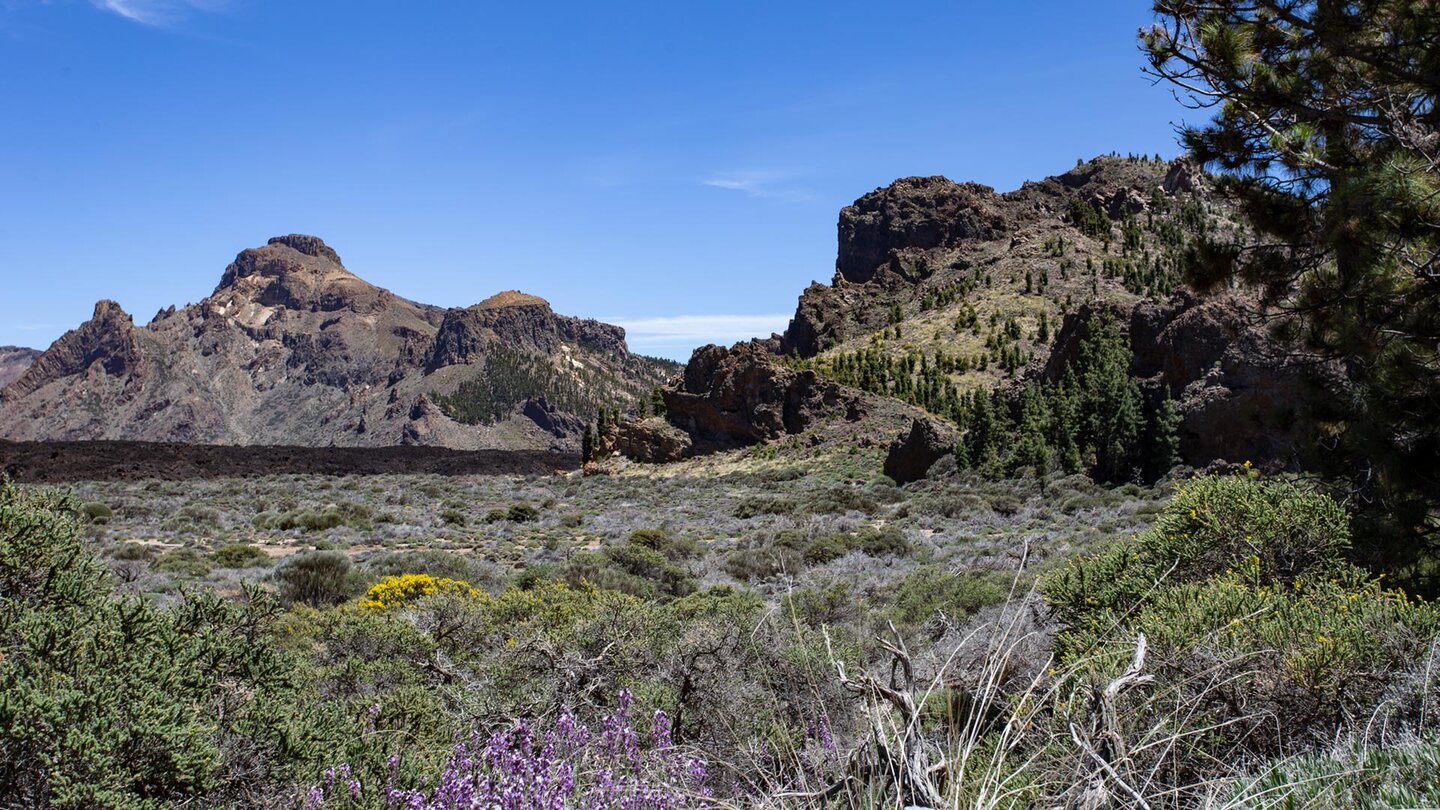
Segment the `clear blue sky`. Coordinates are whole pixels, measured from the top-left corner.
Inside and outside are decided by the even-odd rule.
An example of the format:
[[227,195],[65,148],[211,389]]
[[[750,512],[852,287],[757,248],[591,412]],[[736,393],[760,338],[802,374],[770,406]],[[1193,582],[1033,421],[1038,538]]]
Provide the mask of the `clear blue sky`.
[[0,319],[0,343],[43,347],[86,318],[97,298],[116,298],[142,324],[162,307],[208,296],[233,254],[279,233],[319,234],[364,278],[415,300],[460,307],[511,287],[547,297],[560,312],[622,322],[638,350],[684,358],[693,346],[779,329],[805,284],[832,278],[838,209],[900,176],[938,174],[1010,189],[1105,151],[1175,154],[1172,125],[1185,112],[1141,75],[1134,31],[1150,21],[1147,2],[542,2],[226,0],[0,0]]

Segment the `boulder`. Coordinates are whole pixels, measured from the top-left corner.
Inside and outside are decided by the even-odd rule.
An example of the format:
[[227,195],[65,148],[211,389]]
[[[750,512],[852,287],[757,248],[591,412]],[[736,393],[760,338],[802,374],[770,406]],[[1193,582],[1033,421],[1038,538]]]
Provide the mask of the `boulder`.
[[914,419],[908,432],[896,438],[889,448],[884,464],[884,473],[901,485],[925,478],[931,467],[939,460],[953,454],[959,440],[958,434],[952,426],[936,418],[925,417]]

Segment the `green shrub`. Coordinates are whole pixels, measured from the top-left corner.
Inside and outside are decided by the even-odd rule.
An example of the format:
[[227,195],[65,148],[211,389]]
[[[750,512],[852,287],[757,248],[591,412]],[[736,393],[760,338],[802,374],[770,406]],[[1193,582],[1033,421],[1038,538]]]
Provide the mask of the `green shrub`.
[[798,510],[799,506],[795,499],[786,497],[756,496],[751,496],[743,499],[738,503],[734,512],[735,517],[742,519],[747,519],[762,515],[780,515],[791,514]]
[[936,566],[923,566],[908,574],[895,590],[888,612],[898,624],[915,627],[921,626],[943,615],[952,623],[958,625],[971,614],[983,607],[1004,601],[1009,593],[1011,575],[998,572],[978,571],[953,572]]
[[868,528],[855,533],[852,545],[870,556],[893,555],[902,555],[908,553],[909,545],[903,533],[897,526],[885,526],[877,528]]
[[804,550],[804,559],[807,563],[816,564],[826,563],[845,555],[851,550],[851,545],[846,536],[837,534],[819,537],[809,543]]
[[1282,807],[1360,810],[1390,810],[1394,808],[1440,807],[1440,743],[1433,735],[1382,746],[1354,746],[1334,754],[1298,756],[1275,763],[1255,776],[1239,779],[1219,807],[1271,807],[1276,799],[1283,799]]
[[215,508],[199,503],[189,503],[182,507],[175,513],[177,518],[182,521],[201,526],[217,526],[219,522],[219,512]]
[[906,553],[909,547],[902,531],[894,525],[876,528],[870,527],[851,532],[844,532],[816,538],[804,546],[804,558],[806,562],[818,564],[836,559],[852,551],[861,551],[870,556],[897,555]]
[[793,575],[805,568],[801,552],[786,546],[774,546],[740,549],[729,552],[724,559],[723,567],[727,574],[742,582],[751,582],[768,580],[783,573]]
[[517,523],[533,522],[539,519],[540,515],[540,511],[535,507],[526,503],[516,503],[509,507],[506,513],[507,520]]
[[267,530],[278,529],[283,517],[281,513],[273,511],[262,511],[254,516],[251,522],[253,527],[262,530]]
[[805,511],[811,514],[843,514],[854,511],[872,515],[879,509],[879,505],[873,497],[858,489],[847,487],[833,487],[811,497],[805,505]]
[[114,549],[111,555],[113,559],[124,561],[152,561],[156,555],[154,548],[146,544],[135,542],[124,542]]
[[695,557],[702,553],[702,548],[698,543],[687,538],[672,538],[665,531],[658,529],[640,529],[632,533],[629,539],[630,544],[650,549],[663,555],[668,559],[674,561]]
[[440,513],[440,518],[443,523],[450,526],[464,527],[468,522],[463,512],[455,509],[446,509]]
[[193,548],[184,547],[168,550],[161,554],[154,564],[154,569],[163,572],[177,574],[182,574],[194,577],[203,577],[208,574],[211,568],[210,563]]
[[297,664],[280,653],[264,633],[274,612],[255,590],[240,604],[192,593],[170,609],[112,595],[100,563],[77,542],[79,505],[50,492],[22,492],[0,480],[0,644],[0,793],[6,806],[78,810],[101,807],[119,810],[147,810],[186,805],[229,806],[246,803],[236,794],[224,795],[234,773],[245,771],[250,788],[266,791],[295,779],[287,766],[344,738],[320,730],[323,708],[307,705],[290,683]]
[[212,551],[210,556],[216,565],[223,568],[244,568],[267,564],[270,558],[260,547],[247,543],[235,543],[223,546]]
[[[1421,652],[1440,632],[1440,611],[1383,587],[1368,574],[1343,560],[1350,536],[1345,513],[1330,498],[1289,483],[1231,476],[1196,479],[1179,488],[1151,530],[1094,555],[1076,560],[1045,578],[1041,589],[1064,627],[1055,644],[1060,661],[1117,670],[1136,634],[1145,634],[1165,684],[1197,705],[1247,705],[1250,717],[1284,716],[1286,737],[1329,736],[1349,717],[1370,712],[1418,660]],[[1230,724],[1210,742],[1232,739],[1263,753],[1278,743],[1274,730],[1255,719]]]
[[427,549],[422,551],[394,552],[375,556],[365,562],[366,573],[375,578],[415,573],[469,582],[478,587],[498,585],[499,577],[494,566],[480,559],[464,554],[436,549]]
[[643,545],[628,544],[606,547],[600,554],[588,553],[577,554],[565,568],[564,580],[577,587],[583,583],[644,598],[659,596],[677,597],[693,592],[696,586],[694,579],[683,569],[675,565],[662,554]]
[[109,523],[113,517],[113,512],[108,505],[100,502],[86,502],[79,505],[79,511],[87,517],[92,524],[103,525]]
[[1001,516],[1010,517],[1019,513],[1024,505],[1020,499],[1013,495],[1006,493],[999,493],[991,495],[986,499],[991,509]]
[[984,498],[970,493],[961,493],[957,494],[941,494],[922,500],[918,506],[924,514],[940,515],[949,518],[989,514],[992,510],[990,505]]
[[1258,585],[1288,585],[1306,573],[1324,578],[1341,568],[1349,543],[1348,519],[1342,509],[1329,497],[1282,482],[1263,482],[1244,476],[1197,478],[1180,488],[1148,532],[1120,543],[1105,552],[1075,562],[1046,580],[1046,598],[1056,606],[1062,621],[1074,623],[1087,616],[1102,614],[1117,616],[1129,613],[1140,599],[1164,583],[1197,581],[1243,566],[1249,571],[1253,557]]
[[286,559],[274,572],[273,577],[277,584],[279,597],[287,604],[301,603],[317,607],[337,604],[362,593],[365,583],[352,569],[351,561],[343,553],[331,551],[317,551],[299,554]]

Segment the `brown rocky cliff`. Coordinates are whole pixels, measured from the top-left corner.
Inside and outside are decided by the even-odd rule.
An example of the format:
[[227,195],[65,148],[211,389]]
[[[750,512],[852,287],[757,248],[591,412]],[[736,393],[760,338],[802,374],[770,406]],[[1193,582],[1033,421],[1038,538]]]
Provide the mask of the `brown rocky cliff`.
[[883,268],[891,266],[897,250],[908,248],[923,250],[955,245],[966,240],[992,240],[1004,225],[1004,219],[997,207],[999,199],[993,188],[975,183],[957,183],[939,176],[905,178],[867,194],[842,210],[839,216],[836,279],[855,283],[868,283]]
[[847,446],[875,446],[887,441],[896,429],[922,415],[919,410],[901,403],[846,387],[807,369],[798,369],[781,362],[768,341],[753,341],[728,348],[712,345],[696,349],[681,378],[661,390],[666,409],[665,417],[619,424],[611,435],[602,436],[601,451],[615,451],[642,461],[667,461],[809,434],[809,442],[837,441]]
[[[1101,156],[1059,175],[1001,194],[982,184],[953,182],[943,177],[907,177],[864,195],[842,211],[838,220],[836,271],[830,285],[815,283],[804,291],[782,340],[782,351],[809,358],[870,335],[890,325],[891,307],[900,306],[909,317],[924,298],[973,283],[977,272],[998,281],[1024,277],[1027,272],[1058,274],[1058,262],[1040,244],[1060,236],[1071,248],[1093,242],[1081,234],[1067,212],[1074,201],[1097,205],[1117,221],[1126,216],[1145,216],[1155,195],[1203,195],[1205,178],[1183,159],[1168,164]],[[1088,246],[1098,254],[1098,239]]]
[[1315,426],[1305,415],[1307,403],[1314,401],[1325,369],[1293,359],[1266,333],[1264,315],[1252,298],[1233,292],[1205,299],[1184,291],[1165,304],[1143,302],[1134,306],[1082,307],[1065,318],[1055,338],[1054,347],[1040,374],[1047,379],[1056,380],[1075,358],[1080,343],[1094,319],[1103,315],[1117,319],[1134,355],[1131,371],[1152,396],[1174,399],[1182,417],[1180,454],[1188,464],[1203,465],[1215,461],[1273,461],[1300,467]]
[[[374,312],[383,309],[396,298],[392,293],[369,284],[345,269],[338,254],[318,237],[293,234],[271,238],[264,247],[244,250],[227,266],[217,287],[207,302],[221,313],[239,318],[254,327],[265,319],[264,311],[275,308],[314,312],[333,312],[337,311]],[[260,310],[247,318],[243,309]]]
[[102,300],[96,304],[92,318],[76,329],[67,332],[33,362],[18,379],[0,391],[0,399],[9,400],[19,399],[59,379],[84,374],[95,368],[112,377],[123,379],[141,375],[142,354],[131,317],[114,301]]
[[697,442],[719,447],[747,445],[801,432],[822,415],[842,414],[853,421],[864,416],[859,394],[808,370],[797,370],[783,365],[758,344],[740,343],[729,349],[712,345],[695,350],[679,385],[663,391],[668,420],[690,434]]
[[441,323],[425,367],[431,371],[450,365],[469,363],[482,356],[488,344],[498,342],[508,347],[546,354],[556,353],[562,343],[572,343],[594,351],[611,353],[621,357],[628,355],[623,328],[599,322],[557,315],[544,299],[514,291],[499,294],[468,308],[447,310]]

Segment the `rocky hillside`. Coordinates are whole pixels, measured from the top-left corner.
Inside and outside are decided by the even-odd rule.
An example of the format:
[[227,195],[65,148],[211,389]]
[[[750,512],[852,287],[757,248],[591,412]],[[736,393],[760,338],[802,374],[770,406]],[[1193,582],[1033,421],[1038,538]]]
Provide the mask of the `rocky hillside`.
[[23,440],[113,439],[247,445],[368,446],[406,444],[471,449],[578,449],[583,425],[601,409],[626,405],[648,394],[677,371],[676,364],[629,354],[620,327],[555,314],[543,299],[516,292],[502,293],[470,308],[448,310],[407,300],[349,273],[334,250],[313,236],[290,235],[240,253],[224,271],[214,293],[197,304],[160,311],[150,323],[138,327],[116,302],[99,301],[90,320],[64,335],[0,391],[0,438]]
[[[1016,390],[1028,382],[1062,379],[1096,315],[1116,321],[1133,357],[1129,374],[1141,381],[1147,414],[1173,404],[1180,417],[1178,443],[1182,460],[1201,465],[1217,459],[1295,462],[1310,426],[1296,416],[1295,403],[1311,393],[1307,379],[1269,340],[1251,300],[1238,290],[1203,300],[1185,288],[1181,268],[1186,253],[1201,239],[1223,239],[1239,233],[1232,212],[1208,190],[1206,177],[1188,161],[1110,156],[1079,164],[1071,171],[1003,194],[976,183],[956,183],[942,177],[909,177],[867,194],[840,212],[834,279],[805,289],[786,332],[717,365],[715,347],[698,350],[682,378],[667,391],[671,426],[692,437],[695,448],[713,445],[717,419],[694,416],[696,393],[716,387],[701,380],[753,378],[755,369],[781,365],[835,385],[835,391],[863,392],[902,401],[926,413],[897,442],[892,474],[912,480],[954,446],[976,391]],[[761,441],[774,415],[750,402],[734,408],[732,394],[713,392],[698,398],[751,429],[727,428],[732,442]],[[793,387],[764,396],[765,385],[741,387],[779,412],[798,397]],[[804,392],[824,387],[807,382]]]
[[9,346],[0,347],[0,388],[3,388],[21,376],[25,371],[42,352],[33,349]]

